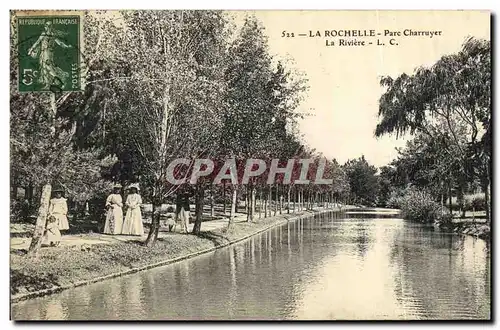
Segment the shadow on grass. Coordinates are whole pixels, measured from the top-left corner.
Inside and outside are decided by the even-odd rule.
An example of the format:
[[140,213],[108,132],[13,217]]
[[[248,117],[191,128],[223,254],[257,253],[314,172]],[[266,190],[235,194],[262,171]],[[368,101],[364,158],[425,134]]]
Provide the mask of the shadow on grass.
[[11,269],[10,274],[10,280],[11,282],[10,291],[12,295],[19,293],[20,288],[23,287],[29,292],[33,292],[37,291],[51,288],[55,286],[59,286],[57,275],[53,274],[49,274],[45,275],[38,274],[32,275],[15,269]]
[[122,241],[122,243],[127,244],[133,246],[145,246],[145,240],[125,240],[127,241]]
[[220,234],[218,234],[211,232],[202,232],[197,235],[197,236],[204,239],[210,240],[216,247],[225,244],[229,243],[230,241],[228,238]]

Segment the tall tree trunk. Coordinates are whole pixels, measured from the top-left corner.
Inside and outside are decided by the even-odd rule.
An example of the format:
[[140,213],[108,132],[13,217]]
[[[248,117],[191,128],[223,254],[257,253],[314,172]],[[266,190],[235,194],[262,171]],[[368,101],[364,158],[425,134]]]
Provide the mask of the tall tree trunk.
[[250,222],[251,214],[250,210],[251,208],[249,207],[251,196],[251,190],[248,184],[246,187],[245,208],[245,211],[247,215],[247,222]]
[[445,207],[444,202],[444,181],[441,181],[441,214],[443,217],[444,213],[444,205]]
[[[11,185],[10,198],[12,200],[16,200],[17,198],[18,188],[17,181],[17,176],[14,176],[11,181]],[[25,195],[26,197],[26,192]]]
[[210,197],[210,217],[213,219],[215,217],[214,202],[214,187],[212,186]]
[[259,205],[258,211],[259,219],[261,219],[262,215],[262,189],[259,189],[259,193],[258,197]]
[[[28,252],[30,254],[37,254],[41,246],[43,240],[43,236],[45,232],[47,217],[52,189],[52,185],[49,183],[45,183],[42,189],[41,199],[34,231]],[[51,111],[50,115],[51,120],[50,135],[53,137],[55,134],[55,128],[54,119],[57,113],[56,98],[55,93],[50,93],[50,97]],[[16,190],[16,196],[17,194],[17,188]]]
[[[144,244],[149,247],[153,247],[158,237],[160,225],[160,218],[162,199],[156,192],[161,191],[158,189],[154,189],[152,200],[152,219],[150,228],[147,239]],[[180,210],[176,209],[176,215]]]
[[30,182],[27,189],[27,199],[29,203],[30,209],[33,205],[34,187],[33,183],[30,180]]
[[278,211],[278,186],[276,185],[274,200],[274,216],[276,216]]
[[232,196],[232,200],[230,214],[228,225],[228,229],[230,228],[236,215],[237,207],[236,209],[237,199],[237,185],[234,185],[233,188]]
[[250,193],[248,185],[247,184],[245,191],[246,189],[246,195],[244,209],[244,213],[247,213],[247,219],[248,221],[249,209],[249,198],[250,200],[249,193]]
[[485,168],[485,172],[484,185],[485,205],[485,210],[486,214],[487,222],[490,223],[491,219],[490,220],[491,214],[490,209],[491,205],[489,189],[490,189],[491,178],[490,175],[491,165],[491,161],[488,161]]
[[255,219],[255,213],[256,195],[256,189],[254,185],[252,184],[251,188],[250,201],[250,214],[251,212],[250,220],[252,223]]
[[269,185],[268,202],[269,217],[270,216],[272,216],[272,202],[271,204],[272,198],[272,185]]
[[485,210],[486,214],[487,222],[490,223],[490,204],[491,206],[490,200],[489,187],[489,183],[486,187],[485,192]]
[[450,214],[453,215],[453,211],[452,198],[452,192],[451,181],[449,181],[448,186],[448,194],[449,194],[448,198],[449,200],[449,204]]
[[283,204],[283,186],[280,186],[282,187],[278,190],[280,191],[279,196],[279,212],[280,216],[282,214]]
[[224,180],[223,183],[223,214],[226,215],[226,184]]
[[250,205],[251,195],[251,189],[248,184],[246,187],[245,208],[245,209],[247,216],[247,222],[250,222],[251,220],[251,209]]
[[297,191],[297,187],[295,185],[294,188],[294,194],[293,192],[294,197],[292,202],[293,212],[294,214],[296,211],[296,207],[298,195]]
[[41,199],[36,222],[30,246],[28,252],[30,254],[36,254],[41,246],[46,226],[47,216],[52,188],[51,184],[44,184],[42,191]]
[[464,197],[465,183],[463,179],[459,178],[459,182],[457,193],[457,204],[459,207],[460,216],[462,219],[465,218],[465,204]]
[[290,212],[291,204],[291,186],[289,183],[287,193],[287,214],[291,213]]
[[485,207],[486,219],[489,224],[490,220],[490,203],[489,185],[489,180],[482,180],[482,184],[481,185],[484,193],[485,201]]
[[268,201],[269,191],[264,199],[264,218],[267,218],[268,214],[267,212],[268,210]]
[[299,210],[302,211],[304,210],[304,192],[301,188],[299,191]]
[[299,189],[297,189],[297,207],[298,211],[301,211],[302,210],[300,202],[300,198],[301,190]]
[[195,221],[192,233],[196,235],[199,235],[201,231],[201,226],[203,213],[204,195],[204,191],[203,187],[197,187],[195,197]]

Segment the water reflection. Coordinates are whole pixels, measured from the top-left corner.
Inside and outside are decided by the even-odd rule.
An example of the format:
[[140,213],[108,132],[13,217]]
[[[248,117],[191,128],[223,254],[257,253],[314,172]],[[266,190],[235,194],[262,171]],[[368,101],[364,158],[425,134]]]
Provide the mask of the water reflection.
[[70,290],[51,296],[14,304],[12,310],[14,319],[159,319],[413,319],[449,319],[490,318],[490,268],[489,245],[483,240],[437,232],[432,228],[410,223],[394,218],[372,218],[361,218],[359,214],[350,215],[336,213],[307,220],[301,219],[253,237],[239,244],[179,263],[116,279]]

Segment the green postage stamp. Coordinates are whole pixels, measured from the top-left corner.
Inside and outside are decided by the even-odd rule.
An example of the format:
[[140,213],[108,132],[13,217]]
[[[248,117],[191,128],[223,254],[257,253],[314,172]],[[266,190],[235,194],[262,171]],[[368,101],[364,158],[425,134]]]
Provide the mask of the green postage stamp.
[[37,12],[20,12],[16,13],[19,70],[18,75],[19,92],[54,92],[77,91],[82,90],[81,56],[82,42],[82,15],[78,12],[69,12],[49,11],[41,13]]

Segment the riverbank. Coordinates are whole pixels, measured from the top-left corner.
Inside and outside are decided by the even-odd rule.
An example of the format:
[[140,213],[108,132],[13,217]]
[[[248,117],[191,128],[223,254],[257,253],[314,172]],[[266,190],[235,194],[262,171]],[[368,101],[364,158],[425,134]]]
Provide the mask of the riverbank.
[[302,218],[312,217],[316,214],[338,211],[338,208],[299,212],[260,219],[253,223],[243,222],[235,222],[229,230],[225,227],[204,231],[198,236],[189,234],[167,233],[157,241],[154,247],[150,248],[143,246],[141,241],[137,240],[116,241],[112,243],[73,245],[45,248],[40,251],[38,257],[28,256],[24,250],[11,250],[11,302],[15,302],[54,293],[74,287],[85,285],[144,270],[169,264],[215,250],[240,241],[279,225]]
[[453,222],[439,225],[439,229],[449,232],[465,235],[469,235],[477,237],[482,239],[489,240],[490,238],[490,226],[485,223],[472,222],[466,221],[461,221],[459,222]]

